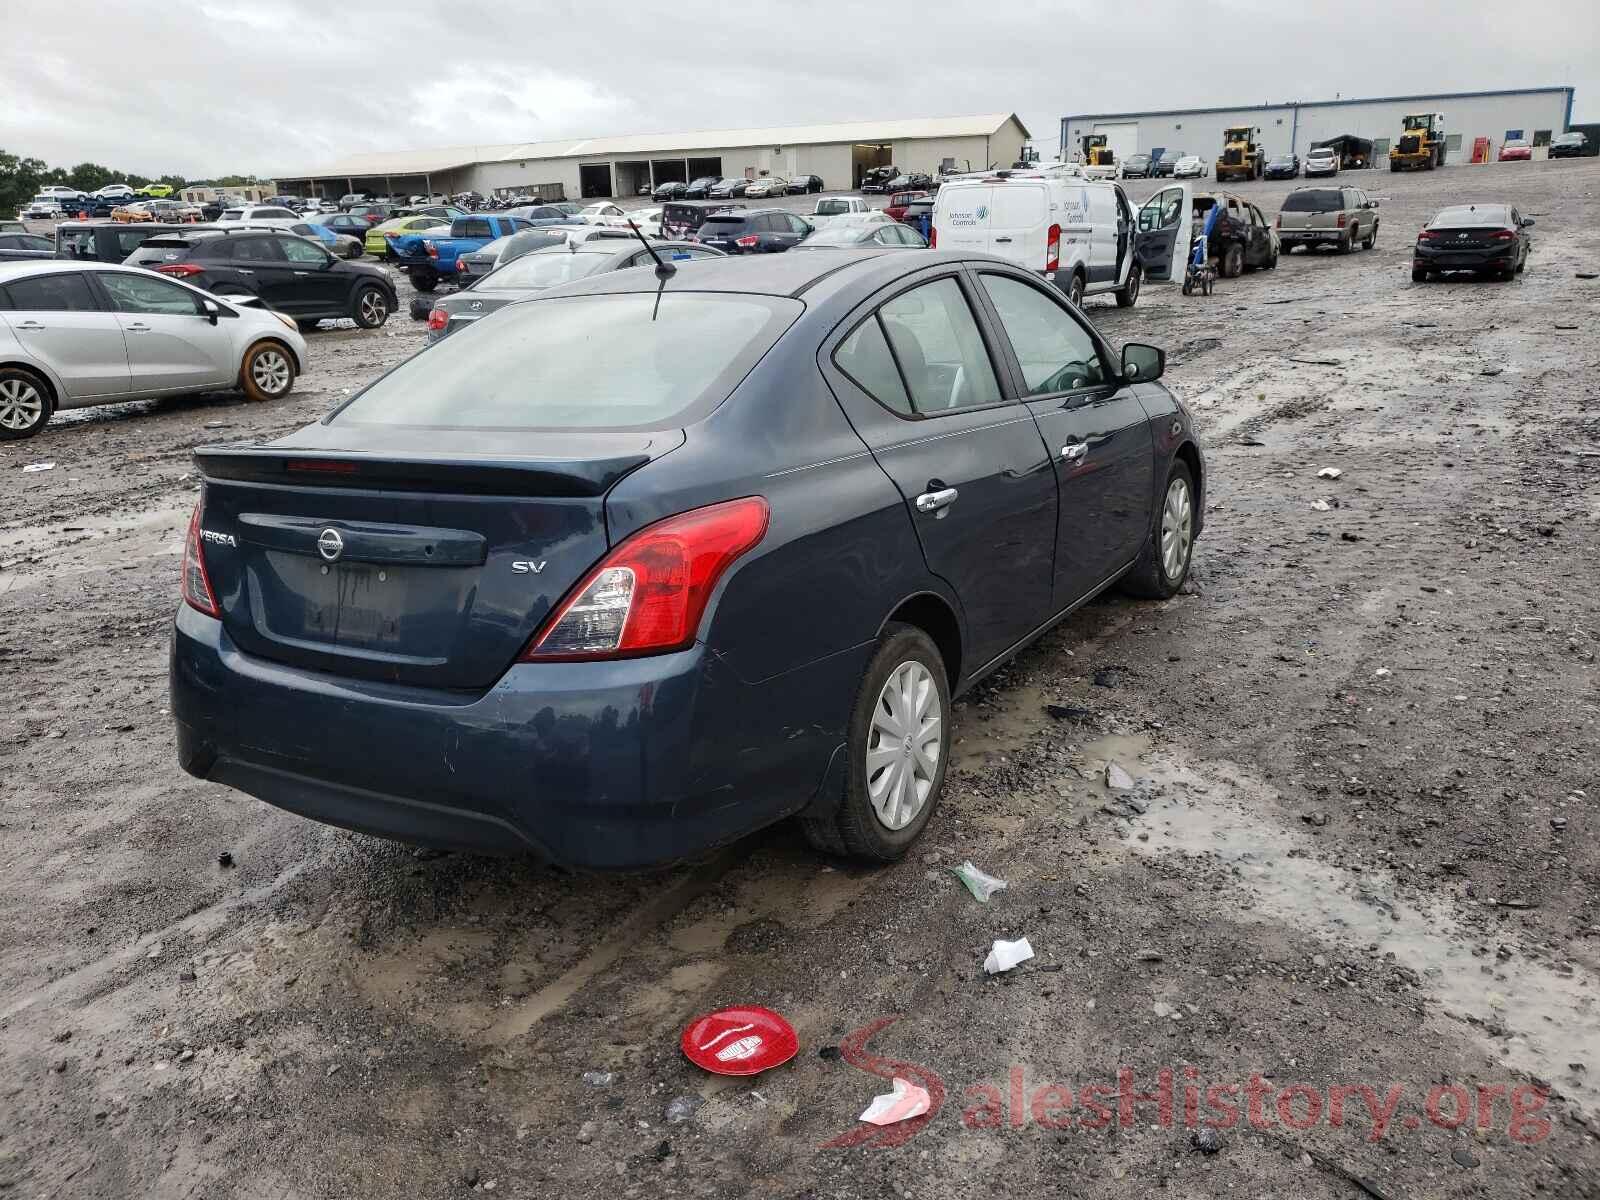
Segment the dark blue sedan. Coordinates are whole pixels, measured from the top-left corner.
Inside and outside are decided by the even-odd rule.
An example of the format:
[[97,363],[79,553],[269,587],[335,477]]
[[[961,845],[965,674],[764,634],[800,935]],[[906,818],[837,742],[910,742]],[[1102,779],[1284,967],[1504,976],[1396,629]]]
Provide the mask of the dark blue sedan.
[[170,667],[181,766],[304,816],[373,834],[439,846],[534,853],[567,865],[618,869],[682,858],[794,815],[817,847],[876,861],[900,857],[934,814],[951,750],[951,700],[1096,594],[1113,585],[1165,599],[1184,583],[1203,510],[1203,462],[1188,412],[1161,383],[1162,352],[1136,344],[1115,353],[1055,288],[1000,260],[960,252],[824,251],[681,264],[663,279],[649,266],[591,277],[509,307],[391,370],[322,421],[272,443],[199,449],[204,489],[190,526]]

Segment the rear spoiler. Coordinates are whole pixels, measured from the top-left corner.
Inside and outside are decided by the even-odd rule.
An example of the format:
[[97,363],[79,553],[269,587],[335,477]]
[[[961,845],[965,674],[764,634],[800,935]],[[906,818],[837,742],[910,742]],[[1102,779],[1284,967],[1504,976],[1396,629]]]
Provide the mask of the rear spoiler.
[[438,455],[369,454],[344,451],[306,451],[247,446],[201,446],[193,454],[205,480],[303,487],[307,486],[416,492],[584,497],[601,496],[626,475],[650,460],[651,454],[638,452],[569,460]]

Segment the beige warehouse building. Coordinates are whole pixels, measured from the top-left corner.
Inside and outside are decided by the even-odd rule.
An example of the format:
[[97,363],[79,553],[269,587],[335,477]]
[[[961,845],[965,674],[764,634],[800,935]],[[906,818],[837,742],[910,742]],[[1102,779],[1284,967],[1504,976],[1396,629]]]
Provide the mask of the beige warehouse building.
[[354,155],[332,163],[290,169],[275,176],[282,192],[305,195],[336,195],[349,191],[390,194],[477,192],[484,195],[518,192],[577,200],[640,195],[661,183],[707,176],[818,175],[829,190],[853,190],[870,167],[891,164],[908,171],[979,170],[1015,162],[1030,134],[1014,113],[971,116],[640,135]]

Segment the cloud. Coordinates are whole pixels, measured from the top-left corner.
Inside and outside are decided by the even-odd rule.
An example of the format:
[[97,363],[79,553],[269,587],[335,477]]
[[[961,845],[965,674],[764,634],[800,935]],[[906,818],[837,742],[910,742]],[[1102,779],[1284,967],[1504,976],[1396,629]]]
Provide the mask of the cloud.
[[0,108],[0,147],[68,166],[87,159],[149,175],[273,171],[361,153],[477,143],[1015,110],[1047,148],[1066,114],[1573,83],[1578,89],[1575,119],[1600,119],[1600,7],[1591,0],[1520,0],[1511,19],[1502,0],[1460,0],[1448,9],[1378,0],[1217,0],[1202,11],[1176,0],[1110,5],[1082,0],[932,0],[914,9],[887,12],[837,0],[751,0],[732,9],[718,1],[547,0],[535,9],[510,4],[461,6],[411,0],[163,0],[155,5],[103,4],[9,22],[0,53],[7,102]]

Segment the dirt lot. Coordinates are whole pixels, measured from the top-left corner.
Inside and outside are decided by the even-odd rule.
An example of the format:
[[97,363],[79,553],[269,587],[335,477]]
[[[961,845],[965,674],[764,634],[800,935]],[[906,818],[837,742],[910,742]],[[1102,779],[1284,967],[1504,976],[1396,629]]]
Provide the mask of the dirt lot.
[[[1205,431],[1212,483],[1193,587],[1164,607],[1109,598],[1080,614],[960,706],[950,790],[921,847],[899,866],[873,872],[818,859],[787,826],[686,869],[626,878],[571,878],[525,862],[436,855],[313,825],[177,771],[166,706],[166,650],[197,443],[291,431],[421,344],[421,327],[402,316],[377,333],[329,329],[311,337],[312,367],[288,402],[254,408],[231,398],[130,405],[68,416],[31,442],[0,447],[0,676],[11,699],[1,723],[0,1194],[33,1197],[585,1196],[938,1196],[984,1194],[1389,1197],[1600,1195],[1600,800],[1596,725],[1600,536],[1600,282],[1574,277],[1600,268],[1600,163],[1586,159],[1361,179],[1384,202],[1376,251],[1292,257],[1200,300],[1151,286],[1133,311],[1091,305],[1110,338],[1158,342]],[[1411,238],[1433,208],[1469,197],[1513,200],[1539,221],[1529,271],[1513,283],[1409,283]],[[687,1018],[731,1001],[768,1003],[795,1021],[803,1046],[792,1064],[745,1083],[702,1076],[675,1049]],[[940,1111],[863,1145],[831,1146],[897,1069],[944,1097]],[[980,965],[992,939],[1025,935],[1038,955],[1011,973],[987,979]],[[1192,1149],[1186,1088],[1198,1095],[1197,1122],[1244,1110],[1213,1154]],[[969,857],[1010,887],[981,905],[948,872]],[[1173,1070],[1173,1107],[1117,1099],[1119,1067],[1142,1096]],[[704,1101],[688,1122],[667,1124],[666,1105],[685,1094]],[[1132,794],[1107,791],[1108,761],[1141,781]],[[1270,214],[1288,185],[1246,187]]]

